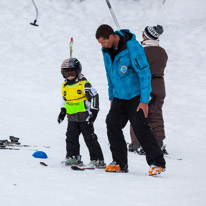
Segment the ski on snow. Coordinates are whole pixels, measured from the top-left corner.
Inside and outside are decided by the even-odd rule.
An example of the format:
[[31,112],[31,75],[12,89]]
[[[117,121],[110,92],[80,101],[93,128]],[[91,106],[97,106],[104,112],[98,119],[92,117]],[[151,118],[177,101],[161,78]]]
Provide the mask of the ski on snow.
[[165,155],[163,156],[169,159],[180,160],[182,160],[182,158],[175,157],[167,155]]
[[49,165],[44,162],[40,162],[40,164],[46,167]]
[[34,149],[38,147],[43,148],[41,147],[46,148],[51,148],[48,146],[42,146],[32,145],[22,144],[19,142],[19,138],[12,136],[10,136],[10,140],[0,140],[0,149],[5,150],[20,150],[22,148],[30,148],[28,149],[32,150],[36,151],[36,149]]
[[[72,170],[82,171],[87,170],[93,170],[96,168],[94,166],[90,166],[84,165],[81,166],[77,165],[68,165],[64,163],[66,162],[62,161],[61,163],[67,166],[70,166]],[[41,161],[40,164],[43,166],[47,167],[49,165],[47,164],[46,163]]]
[[85,166],[87,165],[83,166],[73,165],[72,164],[71,169],[80,171],[89,170],[93,170],[96,168],[94,166],[90,167],[92,166]]
[[73,170],[77,170],[81,171],[88,170],[94,170],[96,167],[93,165],[87,164],[89,165],[82,164],[84,163],[77,165],[74,164],[70,165],[72,164],[67,164],[65,160],[60,163],[62,164],[69,167]]

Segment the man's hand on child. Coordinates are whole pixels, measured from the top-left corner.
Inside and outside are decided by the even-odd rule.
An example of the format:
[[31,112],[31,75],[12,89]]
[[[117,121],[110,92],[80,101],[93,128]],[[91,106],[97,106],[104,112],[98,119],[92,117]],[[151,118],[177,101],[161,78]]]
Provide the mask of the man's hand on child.
[[65,108],[61,108],[61,112],[60,112],[57,120],[59,124],[63,121],[66,115],[66,109]]

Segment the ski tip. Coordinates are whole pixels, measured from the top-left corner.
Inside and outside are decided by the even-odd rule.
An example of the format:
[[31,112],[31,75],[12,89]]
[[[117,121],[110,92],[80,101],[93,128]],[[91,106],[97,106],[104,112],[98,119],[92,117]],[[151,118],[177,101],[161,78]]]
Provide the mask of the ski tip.
[[92,167],[82,166],[73,165],[72,164],[71,169],[80,171],[89,170],[93,170],[96,168]]
[[86,169],[82,168],[78,167],[78,166],[73,165],[72,164],[71,169],[79,171],[84,171]]
[[40,162],[40,164],[44,166],[49,166],[44,162]]
[[73,42],[73,37],[71,37],[71,42]]

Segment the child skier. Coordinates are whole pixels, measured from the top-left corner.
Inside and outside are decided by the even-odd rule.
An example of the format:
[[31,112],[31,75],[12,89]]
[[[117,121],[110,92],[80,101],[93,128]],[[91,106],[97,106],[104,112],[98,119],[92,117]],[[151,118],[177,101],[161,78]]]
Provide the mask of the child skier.
[[81,73],[82,67],[79,61],[75,58],[69,58],[64,60],[61,66],[61,72],[65,80],[62,87],[62,94],[63,98],[61,107],[61,111],[58,117],[58,123],[62,123],[67,113],[68,122],[68,126],[66,134],[66,149],[67,153],[66,156],[65,163],[69,165],[82,165],[83,163],[81,160],[79,138],[81,132],[89,151],[90,157],[90,165],[99,168],[105,168],[106,166],[101,148],[97,139],[97,135],[94,133],[94,129],[93,124],[97,116],[99,109],[99,96],[97,92],[87,80]]

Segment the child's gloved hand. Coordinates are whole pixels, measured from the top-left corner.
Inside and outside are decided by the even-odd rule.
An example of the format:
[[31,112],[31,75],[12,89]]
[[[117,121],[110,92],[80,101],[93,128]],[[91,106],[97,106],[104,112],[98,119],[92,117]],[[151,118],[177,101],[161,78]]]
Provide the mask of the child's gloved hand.
[[90,123],[94,123],[94,122],[96,119],[98,112],[98,110],[91,109],[92,114],[91,115],[90,119],[89,120]]
[[65,108],[61,108],[61,112],[60,112],[57,120],[59,124],[63,121],[66,115],[66,109]]

